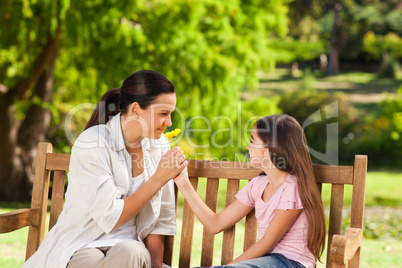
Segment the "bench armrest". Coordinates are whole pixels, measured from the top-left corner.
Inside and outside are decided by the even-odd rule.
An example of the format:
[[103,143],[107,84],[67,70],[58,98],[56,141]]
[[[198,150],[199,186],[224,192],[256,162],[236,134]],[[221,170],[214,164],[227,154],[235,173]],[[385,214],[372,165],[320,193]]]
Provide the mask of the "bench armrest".
[[330,256],[331,260],[335,267],[339,266],[340,267],[345,267],[349,260],[353,258],[357,251],[362,245],[362,228],[349,228],[344,235],[334,235],[332,239]]
[[0,215],[0,233],[6,233],[14,231],[22,228],[28,226],[36,226],[38,221],[39,211],[38,209],[19,209],[7,213],[1,214]]

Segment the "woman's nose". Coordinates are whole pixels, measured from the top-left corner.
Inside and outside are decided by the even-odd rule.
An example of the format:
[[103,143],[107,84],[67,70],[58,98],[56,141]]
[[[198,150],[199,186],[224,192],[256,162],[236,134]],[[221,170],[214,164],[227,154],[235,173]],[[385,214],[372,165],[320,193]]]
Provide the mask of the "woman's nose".
[[170,116],[165,122],[166,127],[167,126],[171,126],[172,125],[172,121]]

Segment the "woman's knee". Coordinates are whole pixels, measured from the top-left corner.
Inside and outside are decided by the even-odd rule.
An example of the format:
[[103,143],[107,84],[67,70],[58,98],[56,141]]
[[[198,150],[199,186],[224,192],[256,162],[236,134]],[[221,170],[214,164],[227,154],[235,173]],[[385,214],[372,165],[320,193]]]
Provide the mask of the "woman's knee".
[[125,240],[118,243],[109,250],[117,252],[126,258],[128,258],[146,261],[144,262],[150,261],[150,256],[149,252],[144,245],[136,241],[130,240]]

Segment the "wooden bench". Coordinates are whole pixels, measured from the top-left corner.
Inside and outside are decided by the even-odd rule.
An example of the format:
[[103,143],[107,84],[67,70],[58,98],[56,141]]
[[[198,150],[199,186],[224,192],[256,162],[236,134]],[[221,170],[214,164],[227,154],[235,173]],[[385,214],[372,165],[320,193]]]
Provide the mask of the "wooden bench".
[[[356,155],[354,166],[342,166],[314,165],[314,169],[318,186],[321,191],[323,183],[331,184],[331,203],[329,217],[328,244],[329,244],[326,263],[326,267],[359,267],[362,241],[362,235],[367,167],[367,156]],[[39,143],[35,167],[35,173],[31,209],[21,209],[0,215],[0,233],[10,232],[28,226],[29,230],[26,254],[26,260],[37,250],[44,237],[45,231],[49,187],[51,172],[53,172],[53,186],[50,213],[49,230],[53,227],[62,209],[66,174],[69,167],[70,155],[52,153],[52,145],[48,143]],[[211,209],[216,210],[217,206],[219,180],[227,179],[226,206],[234,200],[239,188],[239,180],[249,180],[258,175],[260,171],[250,167],[248,163],[240,162],[189,160],[189,174],[192,185],[196,188],[199,180],[207,178],[206,203]],[[257,225],[253,210],[245,219],[245,234],[236,234],[235,226],[224,231],[221,253],[221,262],[226,263],[232,260],[234,256],[234,242],[235,236],[244,236],[244,250],[250,247],[256,241]],[[190,267],[192,251],[194,226],[194,215],[186,202],[184,202],[182,219],[181,232],[179,267]],[[344,185],[353,185],[353,190],[350,228],[346,230],[345,235],[340,235],[342,217]],[[202,239],[201,266],[219,265],[213,262],[214,236],[204,230]],[[171,265],[172,261],[174,236],[165,236],[164,263]]]

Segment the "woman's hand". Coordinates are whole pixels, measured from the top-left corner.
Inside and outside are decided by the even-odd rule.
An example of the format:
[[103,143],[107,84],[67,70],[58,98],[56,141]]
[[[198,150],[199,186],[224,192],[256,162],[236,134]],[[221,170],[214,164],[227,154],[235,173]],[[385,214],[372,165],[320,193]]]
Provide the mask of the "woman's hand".
[[180,147],[174,147],[174,148],[170,150],[164,155],[162,157],[156,170],[155,175],[159,178],[165,183],[170,180],[175,178],[178,174],[180,174],[187,165],[187,161],[184,154]]

